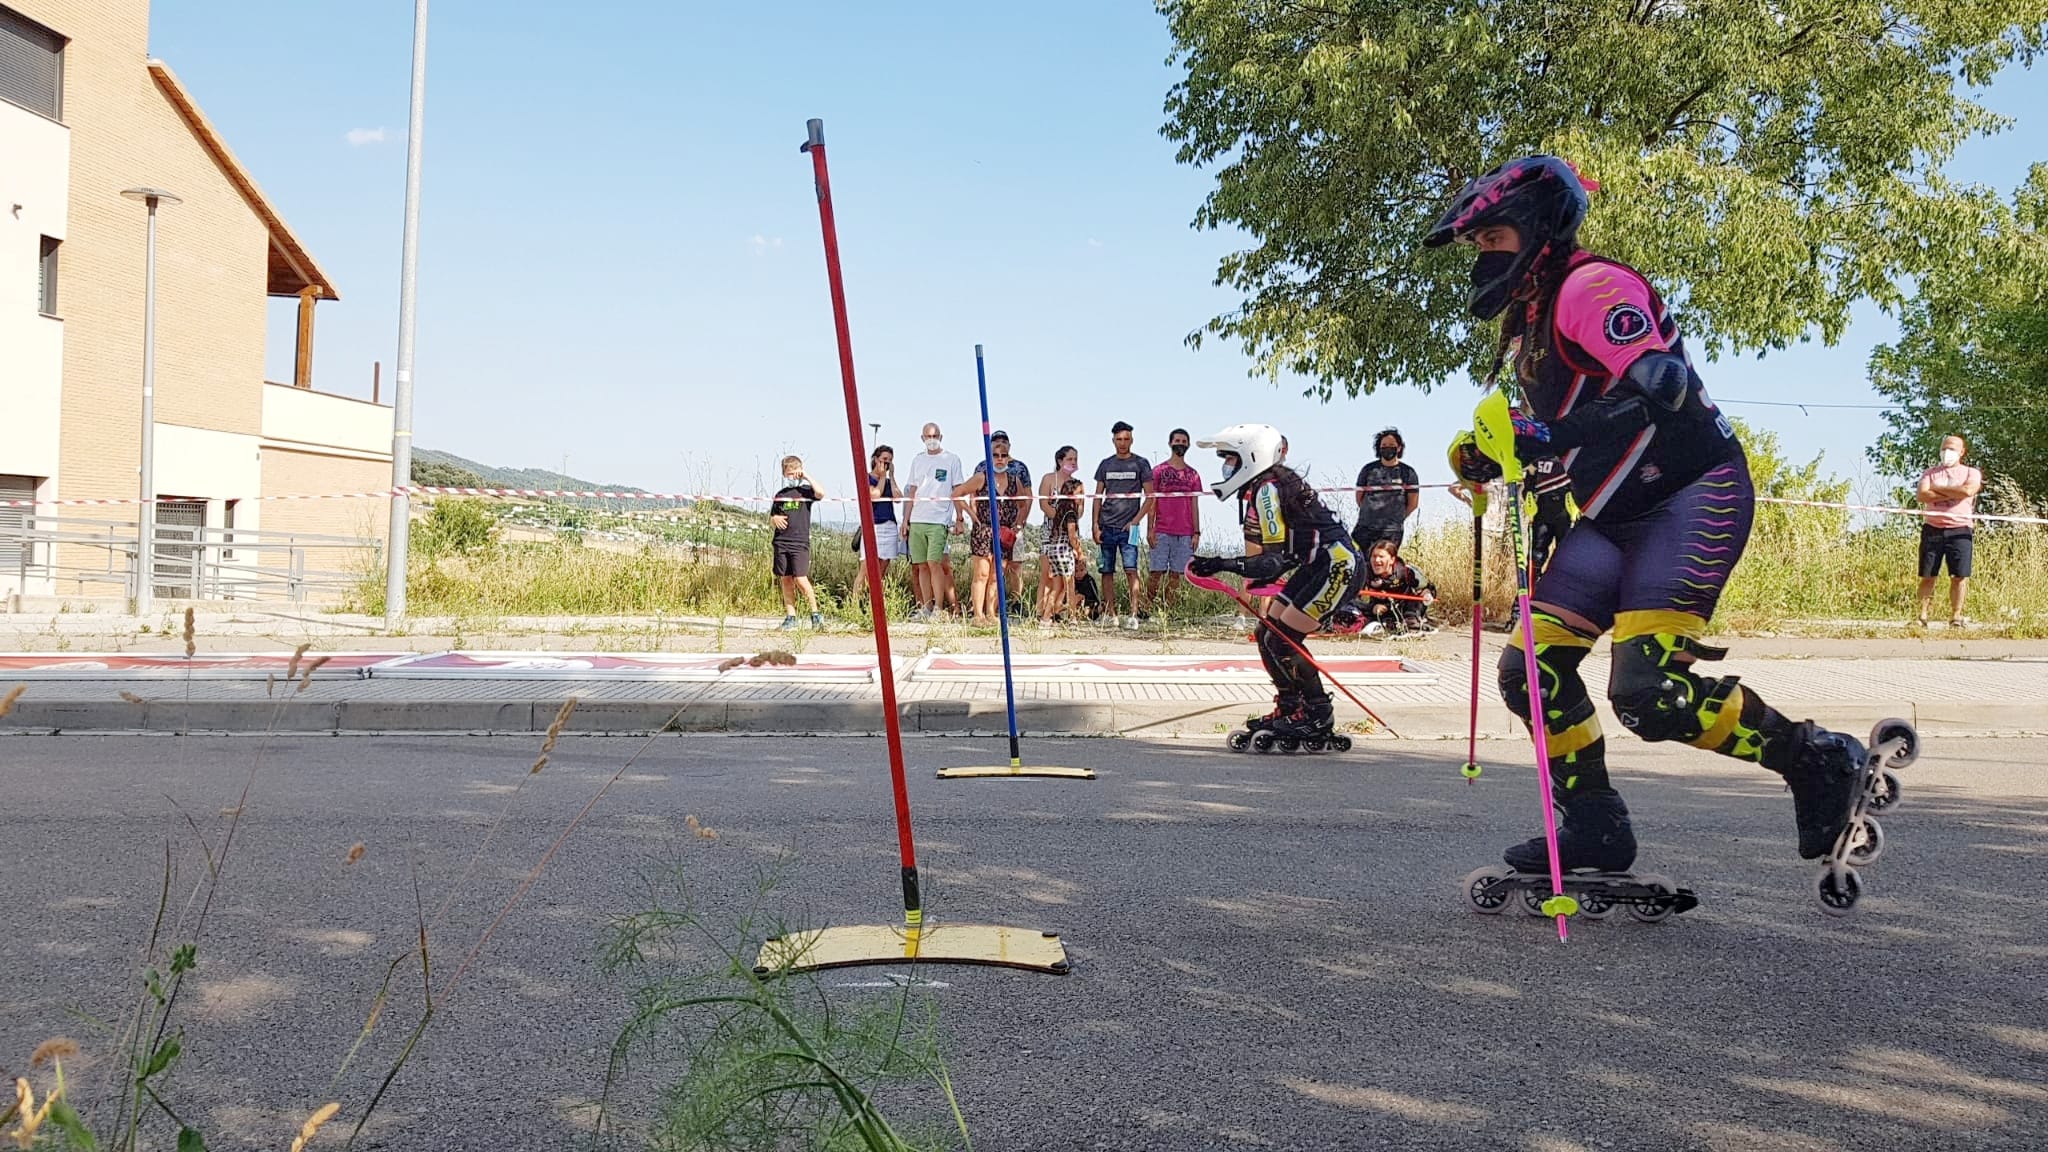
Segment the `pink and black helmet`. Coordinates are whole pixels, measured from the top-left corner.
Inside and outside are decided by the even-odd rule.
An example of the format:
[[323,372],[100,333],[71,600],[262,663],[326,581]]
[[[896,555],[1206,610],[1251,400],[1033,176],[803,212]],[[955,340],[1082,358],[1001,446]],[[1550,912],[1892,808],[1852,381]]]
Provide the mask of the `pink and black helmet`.
[[1514,260],[1504,273],[1474,286],[1469,303],[1472,313],[1483,320],[1497,317],[1546,253],[1562,256],[1570,252],[1589,207],[1588,185],[1569,162],[1550,155],[1534,155],[1508,162],[1468,182],[1424,238],[1424,247],[1441,247],[1486,226],[1500,224],[1515,227],[1522,242]]

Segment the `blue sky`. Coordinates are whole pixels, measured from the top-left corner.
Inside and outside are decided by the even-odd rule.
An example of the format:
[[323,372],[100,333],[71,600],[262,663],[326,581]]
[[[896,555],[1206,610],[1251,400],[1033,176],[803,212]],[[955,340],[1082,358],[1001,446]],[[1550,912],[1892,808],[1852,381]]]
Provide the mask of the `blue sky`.
[[[819,480],[843,493],[852,478],[808,160],[797,153],[807,117],[825,118],[865,416],[902,455],[915,450],[917,424],[940,421],[954,451],[979,455],[972,345],[987,345],[993,417],[1037,473],[1061,443],[1077,444],[1090,468],[1119,418],[1137,425],[1139,450],[1158,459],[1173,425],[1202,433],[1245,419],[1277,424],[1321,484],[1348,481],[1378,427],[1399,424],[1426,482],[1448,480],[1439,447],[1469,418],[1470,392],[1401,390],[1324,405],[1247,376],[1236,346],[1184,347],[1184,334],[1236,301],[1210,282],[1230,237],[1188,228],[1211,176],[1179,166],[1158,130],[1172,72],[1164,23],[1144,1],[1052,0],[1039,4],[554,5],[514,0],[439,0],[430,33],[415,425],[418,443],[500,465],[544,467],[661,490],[755,492],[785,452],[804,454]],[[249,0],[157,0],[151,37],[340,288],[344,299],[320,305],[315,387],[367,396],[373,360],[383,360],[388,397],[394,351],[412,4],[396,0],[289,5]],[[1716,397],[1868,403],[1867,352],[1892,334],[1891,322],[1867,309],[1842,343],[1706,366]],[[2011,132],[1968,146],[1951,171],[2008,190],[2048,148],[2043,75],[2013,71],[1989,92],[1988,103],[2019,121]],[[1790,450],[1882,491],[1861,455],[1881,425],[1876,412],[1730,406],[1732,412],[1777,430]],[[273,380],[290,374],[292,303],[274,304],[268,361]]]

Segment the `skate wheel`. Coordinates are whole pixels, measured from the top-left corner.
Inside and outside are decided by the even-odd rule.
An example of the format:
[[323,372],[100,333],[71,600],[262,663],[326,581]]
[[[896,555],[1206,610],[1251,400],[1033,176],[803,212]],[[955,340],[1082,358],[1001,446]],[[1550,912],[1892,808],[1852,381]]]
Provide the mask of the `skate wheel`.
[[1590,920],[1599,920],[1607,918],[1616,910],[1617,905],[1604,894],[1595,890],[1589,890],[1579,895],[1579,912]]
[[1878,722],[1871,730],[1869,748],[1875,753],[1888,742],[1899,741],[1898,745],[1883,757],[1882,767],[1894,769],[1904,769],[1916,761],[1919,749],[1919,738],[1915,729],[1908,721],[1896,718],[1888,718]]
[[1321,739],[1311,739],[1303,742],[1301,746],[1304,751],[1312,753],[1320,753],[1325,751],[1328,746],[1326,741]]
[[1251,732],[1240,729],[1229,733],[1226,741],[1229,749],[1234,752],[1245,752],[1252,742],[1253,736]]
[[1519,889],[1518,894],[1523,911],[1533,917],[1546,917],[1543,906],[1550,894],[1546,891],[1528,887]]
[[1275,738],[1270,732],[1260,731],[1251,735],[1250,747],[1254,752],[1267,753],[1272,751],[1276,742]]
[[1284,753],[1292,753],[1300,751],[1302,747],[1302,743],[1299,739],[1290,737],[1280,737],[1277,742],[1279,749]]
[[1817,876],[1813,890],[1824,913],[1836,917],[1848,916],[1861,898],[1862,887],[1860,877],[1854,868],[1846,866],[1838,867],[1831,866],[1822,869]]
[[[1632,917],[1641,923],[1657,923],[1669,918],[1675,912],[1671,904],[1659,902],[1651,904],[1636,903],[1630,905],[1629,912]],[[1669,878],[1659,874],[1645,874],[1636,879],[1640,885],[1662,897],[1676,896],[1676,885]]]
[[1885,841],[1883,829],[1875,817],[1866,815],[1852,828],[1847,856],[1849,863],[1860,867],[1874,864],[1882,857]]
[[1902,784],[1896,773],[1887,768],[1872,777],[1866,806],[1873,811],[1885,811],[1897,804],[1902,794]]
[[1466,876],[1462,882],[1462,889],[1466,902],[1473,911],[1490,915],[1499,914],[1504,910],[1511,896],[1511,887],[1506,880],[1508,870],[1498,865],[1479,868]]
[[1353,747],[1353,742],[1350,736],[1343,734],[1337,734],[1331,738],[1329,745],[1332,750],[1338,752],[1350,752]]

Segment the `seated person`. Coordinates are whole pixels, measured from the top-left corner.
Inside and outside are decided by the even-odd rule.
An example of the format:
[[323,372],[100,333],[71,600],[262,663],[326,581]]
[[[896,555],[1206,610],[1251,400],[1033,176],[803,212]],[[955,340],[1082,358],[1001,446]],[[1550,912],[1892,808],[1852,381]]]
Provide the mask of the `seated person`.
[[1391,539],[1381,539],[1369,549],[1367,570],[1359,600],[1366,619],[1366,635],[1382,635],[1405,631],[1434,631],[1434,626],[1428,617],[1427,608],[1435,599],[1435,588],[1419,570],[1398,555],[1398,547]]

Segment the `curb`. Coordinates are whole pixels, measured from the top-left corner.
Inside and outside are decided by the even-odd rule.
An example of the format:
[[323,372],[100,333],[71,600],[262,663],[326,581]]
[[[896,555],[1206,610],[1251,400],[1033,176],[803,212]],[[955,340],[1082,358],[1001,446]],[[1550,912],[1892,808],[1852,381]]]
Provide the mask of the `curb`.
[[[29,734],[97,733],[358,735],[389,734],[527,735],[546,731],[565,699],[402,701],[104,701],[21,700],[0,723],[0,733]],[[580,703],[565,734],[646,735],[664,732],[755,734],[874,735],[885,729],[879,701],[698,701],[681,708],[675,702],[586,700]],[[1031,736],[1218,736],[1260,707],[1247,701],[1200,704],[1154,701],[1023,701],[1017,707],[1019,733]],[[1951,703],[1928,706],[1789,700],[1775,703],[1790,716],[1810,716],[1857,736],[1880,719],[1899,715],[1915,722],[1924,736],[2037,735],[2048,727],[2038,705]],[[914,734],[991,735],[1007,732],[1007,713],[1001,701],[926,700],[899,703],[903,731]],[[1381,705],[1376,709],[1401,738],[1411,740],[1464,740],[1470,716],[1465,705]],[[1478,734],[1485,740],[1524,740],[1517,720],[1495,700],[1482,705]],[[1339,709],[1339,723],[1358,722],[1363,715],[1347,705]]]

